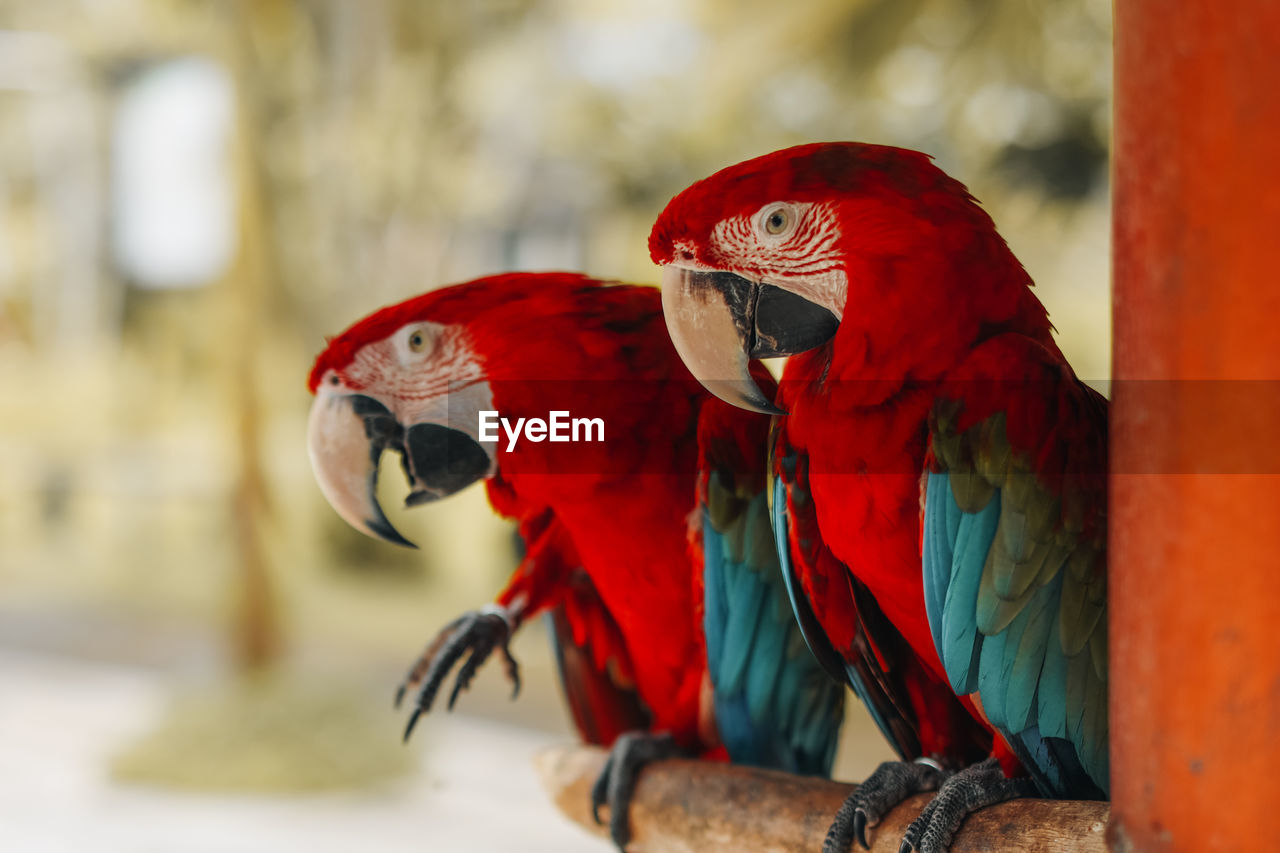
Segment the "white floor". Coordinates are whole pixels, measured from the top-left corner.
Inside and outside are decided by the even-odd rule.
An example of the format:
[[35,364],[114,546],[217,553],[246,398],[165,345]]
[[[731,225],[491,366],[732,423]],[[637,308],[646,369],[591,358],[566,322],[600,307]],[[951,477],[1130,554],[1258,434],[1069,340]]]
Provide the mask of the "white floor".
[[560,817],[539,788],[530,760],[537,750],[558,740],[553,736],[456,714],[438,717],[431,728],[431,765],[411,780],[379,793],[286,798],[209,796],[173,793],[112,783],[106,772],[107,758],[156,719],[169,696],[156,672],[0,650],[0,851],[7,853],[393,853],[460,853],[519,850],[523,853],[606,853],[612,846],[592,838]]

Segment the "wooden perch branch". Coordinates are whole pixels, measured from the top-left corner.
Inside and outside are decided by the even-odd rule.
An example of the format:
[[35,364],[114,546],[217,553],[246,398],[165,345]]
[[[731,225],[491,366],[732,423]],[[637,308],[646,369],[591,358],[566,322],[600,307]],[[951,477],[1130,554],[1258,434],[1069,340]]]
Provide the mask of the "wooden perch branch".
[[[647,767],[637,786],[631,808],[632,850],[647,853],[739,853],[743,851],[819,851],[833,815],[855,786],[785,773],[716,763],[670,760]],[[1104,830],[1110,811],[1107,802],[1053,801],[1026,799],[998,805],[969,817],[952,843],[951,853],[1022,851],[1029,853],[1105,853]],[[589,806],[589,790],[604,763],[605,753],[595,747],[573,746],[545,750],[534,763],[555,804],[566,816],[596,834],[607,837],[607,831],[593,822]],[[897,853],[902,834],[930,798],[921,794],[898,807],[878,826],[868,831],[873,853]]]

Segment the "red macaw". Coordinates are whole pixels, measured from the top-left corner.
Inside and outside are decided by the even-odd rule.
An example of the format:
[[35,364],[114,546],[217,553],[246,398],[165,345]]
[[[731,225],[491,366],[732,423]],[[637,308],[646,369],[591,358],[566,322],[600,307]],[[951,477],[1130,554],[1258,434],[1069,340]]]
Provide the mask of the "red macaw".
[[[551,609],[563,685],[578,729],[589,743],[617,744],[593,792],[593,806],[611,804],[611,834],[621,848],[629,838],[625,807],[641,764],[677,750],[812,774],[829,773],[842,714],[843,692],[805,648],[789,607],[773,541],[765,492],[768,421],[709,396],[684,367],[665,332],[658,288],[605,284],[573,273],[506,274],[440,289],[378,311],[331,340],[312,368],[309,386],[316,395],[309,424],[309,447],[318,482],[331,505],[359,530],[405,545],[374,497],[377,462],[383,450],[399,451],[411,487],[408,506],[434,501],[483,478],[494,510],[519,522],[526,556],[494,604],[447,624],[416,663],[404,687],[418,690],[406,737],[462,657],[449,707],[496,648],[518,690],[518,670],[506,646],[512,633],[533,614]],[[768,374],[756,367],[756,379],[770,388]],[[565,425],[563,438],[554,431],[557,412]],[[543,428],[510,426],[538,418]]]
[[[781,413],[773,452],[780,556],[804,593],[798,613],[816,647],[828,646],[846,663],[850,682],[904,758],[929,757],[942,767],[887,763],[841,808],[825,849],[844,851],[905,795],[941,785],[938,795],[907,831],[902,846],[930,853],[944,849],[965,815],[990,803],[1034,792],[1057,797],[1103,797],[1108,787],[1105,527],[1107,448],[1106,401],[1076,378],[1053,340],[1046,311],[1031,291],[1032,282],[970,193],[918,152],[853,142],[797,146],[730,167],[677,194],[653,226],[649,249],[663,269],[664,308],[673,339],[691,371],[719,396],[749,409]],[[789,355],[776,403],[747,373],[748,358]],[[972,765],[975,721],[990,733],[992,757]]]

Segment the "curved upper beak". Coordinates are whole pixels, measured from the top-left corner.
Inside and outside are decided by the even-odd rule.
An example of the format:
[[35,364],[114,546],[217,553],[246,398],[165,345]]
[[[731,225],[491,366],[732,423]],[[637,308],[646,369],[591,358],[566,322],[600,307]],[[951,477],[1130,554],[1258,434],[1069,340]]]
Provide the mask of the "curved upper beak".
[[768,414],[786,414],[764,395],[750,375],[750,359],[796,354],[820,345],[833,336],[839,321],[829,310],[774,285],[749,280],[730,272],[691,270],[667,264],[663,269],[661,286],[664,314],[674,345],[690,371],[712,393],[735,406]]
[[362,532],[402,546],[417,547],[393,527],[377,500],[377,480],[380,457],[387,449],[401,454],[402,467],[411,488],[405,502],[409,507],[443,498],[492,473],[495,462],[483,446],[465,432],[437,423],[421,423],[405,428],[385,405],[368,395],[329,391],[322,388],[313,403],[308,422],[308,448],[313,470],[324,496],[342,518]]
[[389,410],[375,399],[364,395],[326,393],[321,391],[312,405],[308,423],[308,450],[314,474],[327,501],[348,523],[367,534],[405,547],[417,547],[396,530],[383,512],[376,495],[379,459],[386,448],[403,446],[403,430]]

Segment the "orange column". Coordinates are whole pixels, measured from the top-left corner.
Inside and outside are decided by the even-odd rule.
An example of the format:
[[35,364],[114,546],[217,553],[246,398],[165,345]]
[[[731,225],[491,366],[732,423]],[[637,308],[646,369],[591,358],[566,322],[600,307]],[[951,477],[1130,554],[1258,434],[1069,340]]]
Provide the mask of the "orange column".
[[1280,4],[1276,0],[1115,0],[1114,319],[1115,336],[1110,569],[1112,816],[1109,837],[1117,851],[1269,850],[1280,842]]

